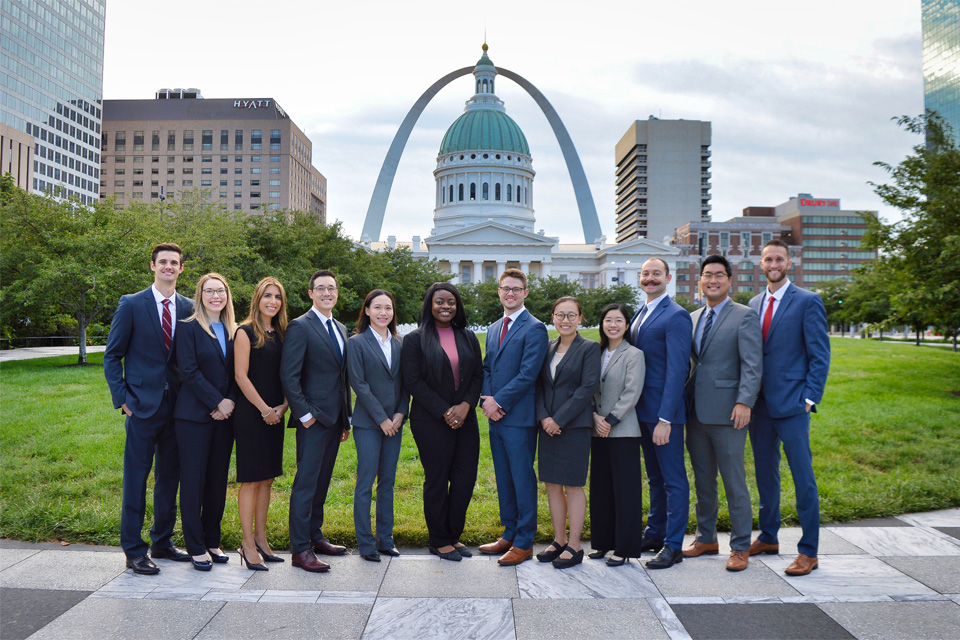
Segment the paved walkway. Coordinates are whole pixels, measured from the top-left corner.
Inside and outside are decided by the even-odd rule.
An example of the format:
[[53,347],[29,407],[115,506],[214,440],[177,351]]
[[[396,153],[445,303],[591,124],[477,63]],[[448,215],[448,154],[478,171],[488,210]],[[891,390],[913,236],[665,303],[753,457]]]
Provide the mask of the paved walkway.
[[404,550],[401,557],[375,564],[353,555],[325,559],[333,566],[329,574],[309,574],[286,563],[272,566],[270,572],[253,572],[241,567],[237,555],[208,573],[195,572],[189,564],[159,560],[160,576],[138,576],[125,569],[122,551],[113,548],[0,541],[0,637],[49,639],[302,638],[424,639],[431,638],[547,639],[594,638],[960,638],[960,508],[822,528],[819,569],[808,576],[792,578],[782,572],[796,553],[799,529],[781,531],[781,556],[754,556],[746,572],[726,572],[727,539],[721,536],[721,555],[687,560],[668,570],[648,571],[635,561],[616,569],[586,558],[582,565],[562,571],[532,560],[515,568],[498,567],[494,558],[476,556],[458,563],[441,560],[420,550]]
[[[6,350],[0,350],[0,362],[20,360],[66,355],[72,355],[77,356],[80,348],[76,346],[62,347],[50,346],[52,347],[29,347]],[[87,346],[87,353],[104,352],[105,346]]]

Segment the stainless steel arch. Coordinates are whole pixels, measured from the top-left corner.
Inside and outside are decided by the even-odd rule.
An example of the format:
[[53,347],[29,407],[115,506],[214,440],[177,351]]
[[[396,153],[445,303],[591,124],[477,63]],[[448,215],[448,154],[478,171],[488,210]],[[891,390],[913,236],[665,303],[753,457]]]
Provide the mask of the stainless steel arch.
[[[428,104],[439,91],[453,80],[473,72],[474,67],[465,67],[445,75],[428,88],[415,103],[401,124],[389,148],[376,183],[367,212],[360,241],[374,241],[379,240],[387,203],[399,162],[406,143],[419,117]],[[575,193],[586,243],[592,243],[602,235],[598,216],[586,176],[572,140],[555,109],[537,88],[521,76],[498,66],[497,72],[521,86],[536,102],[548,120],[560,146]]]

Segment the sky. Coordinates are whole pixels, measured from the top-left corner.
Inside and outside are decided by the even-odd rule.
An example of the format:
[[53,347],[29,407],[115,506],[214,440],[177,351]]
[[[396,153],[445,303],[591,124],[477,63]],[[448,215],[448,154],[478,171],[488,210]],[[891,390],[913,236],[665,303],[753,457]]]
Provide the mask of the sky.
[[[878,210],[883,218],[897,219],[897,212],[884,206],[868,183],[888,180],[875,161],[900,162],[920,140],[900,129],[892,118],[923,112],[920,0],[701,1],[539,2],[488,0],[482,3],[366,1],[352,2],[181,0],[108,0],[105,38],[104,99],[150,99],[158,88],[197,87],[206,98],[274,98],[313,142],[313,164],[326,176],[328,221],[341,220],[345,231],[357,240],[385,154],[405,114],[424,91],[445,73],[477,63],[485,38],[493,63],[527,78],[547,97],[566,125],[583,164],[605,235],[615,240],[614,146],[633,122],[649,116],[712,122],[712,218],[717,222],[740,215],[745,206],[773,206],[804,192],[820,198],[840,198],[843,209]],[[469,75],[446,86],[425,109],[406,146],[387,206],[381,237],[429,236],[435,202],[434,170],[441,139],[474,91]],[[584,241],[574,194],[559,147],[543,114],[524,90],[503,77],[496,91],[528,139],[536,175],[533,192],[537,228],[566,242]]]

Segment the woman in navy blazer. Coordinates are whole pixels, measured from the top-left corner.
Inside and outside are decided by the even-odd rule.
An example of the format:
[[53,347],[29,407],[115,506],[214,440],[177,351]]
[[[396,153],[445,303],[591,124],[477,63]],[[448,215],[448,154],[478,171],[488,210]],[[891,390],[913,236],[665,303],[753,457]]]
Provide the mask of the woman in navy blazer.
[[229,559],[220,549],[221,523],[225,505],[228,472],[233,442],[231,418],[237,395],[233,362],[233,337],[236,326],[231,294],[226,279],[219,274],[210,273],[200,277],[194,296],[195,310],[193,315],[180,323],[176,332],[175,351],[182,384],[174,412],[175,426],[180,454],[181,472],[180,496],[181,520],[187,551],[192,556],[195,570],[210,571],[213,562],[224,563]]
[[[400,555],[393,540],[394,511],[393,507],[396,470],[401,448],[402,428],[409,410],[409,396],[402,388],[400,363],[401,345],[396,335],[395,301],[391,293],[382,289],[376,289],[367,294],[358,318],[356,334],[349,339],[346,352],[349,383],[356,395],[356,402],[351,420],[357,452],[357,474],[354,498],[354,520],[359,552],[366,561],[380,562],[380,552],[390,556]],[[376,538],[372,532],[370,515],[372,486],[377,479]]]

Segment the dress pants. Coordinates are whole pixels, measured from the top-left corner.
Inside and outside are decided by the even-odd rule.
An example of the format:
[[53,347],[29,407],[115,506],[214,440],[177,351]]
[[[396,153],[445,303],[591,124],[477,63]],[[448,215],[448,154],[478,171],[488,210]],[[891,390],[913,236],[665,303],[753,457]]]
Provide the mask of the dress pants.
[[654,444],[652,438],[656,423],[641,423],[641,445],[650,489],[650,507],[645,535],[653,539],[663,539],[665,545],[677,550],[681,550],[689,515],[689,485],[684,462],[684,429],[682,424],[673,424],[668,444],[659,446]]
[[778,532],[781,524],[780,503],[781,492],[780,471],[780,446],[781,442],[789,465],[795,486],[796,506],[803,534],[798,544],[798,552],[811,557],[817,557],[820,519],[818,490],[812,466],[812,456],[809,437],[810,413],[804,413],[784,418],[774,418],[770,415],[764,400],[759,398],[749,428],[755,463],[757,485],[760,500],[759,513],[760,541],[770,544],[778,544]]
[[718,542],[716,528],[719,499],[717,477],[718,471],[723,481],[731,524],[730,550],[745,550],[749,548],[752,529],[752,518],[751,501],[745,478],[744,451],[748,429],[735,429],[730,425],[715,425],[703,424],[692,418],[687,426],[686,443],[695,480],[696,499],[697,541],[710,544]]
[[338,426],[328,427],[316,422],[308,429],[301,425],[296,427],[297,463],[297,470],[291,491],[289,514],[290,550],[294,554],[299,554],[311,548],[311,541],[325,540],[322,531],[324,505],[340,444],[342,429]]
[[590,495],[591,545],[594,550],[612,550],[617,557],[640,557],[640,547],[643,534],[642,479],[640,437],[599,438],[593,436],[591,446]]
[[150,545],[143,540],[142,533],[146,510],[146,489],[151,467],[154,467],[154,520],[150,533],[153,548],[164,549],[172,545],[171,539],[176,521],[177,495],[180,479],[180,463],[172,413],[172,404],[166,392],[157,411],[149,418],[143,419],[127,415],[125,422],[125,441],[123,467],[123,486],[121,520],[121,545],[127,557],[135,558],[146,554]]
[[476,484],[479,455],[479,432],[477,420],[469,414],[464,425],[458,429],[451,429],[445,422],[427,418],[411,419],[411,427],[425,475],[423,492],[424,514],[428,530],[430,545],[437,548],[457,543],[464,531],[467,510]]
[[534,469],[538,428],[505,426],[491,420],[489,427],[489,434],[497,487],[501,522],[505,530],[502,537],[521,549],[531,549],[537,526],[537,479]]
[[[357,474],[353,506],[354,520],[359,552],[364,555],[374,553],[379,549],[389,549],[395,546],[393,537],[394,513],[394,493],[397,465],[401,449],[403,431],[402,427],[394,436],[387,437],[380,428],[360,428],[354,425],[353,434],[357,452]],[[376,539],[371,529],[371,509],[373,480],[377,480],[376,523]]]
[[175,423],[180,456],[181,476],[180,507],[182,525],[186,549],[190,555],[203,555],[210,549],[220,547],[221,523],[225,507],[229,465],[233,446],[233,432],[231,419],[201,423],[179,419]]

